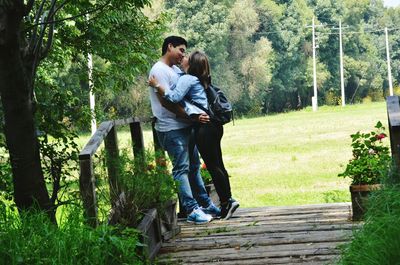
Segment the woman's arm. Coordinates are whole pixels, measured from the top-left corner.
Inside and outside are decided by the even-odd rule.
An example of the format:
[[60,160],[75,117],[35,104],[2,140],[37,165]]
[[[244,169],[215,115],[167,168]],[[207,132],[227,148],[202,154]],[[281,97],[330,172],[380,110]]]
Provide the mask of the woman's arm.
[[188,119],[189,117],[181,105],[173,103],[164,99],[165,89],[164,87],[159,84],[155,76],[151,76],[148,81],[149,86],[153,87],[153,88],[157,89],[157,93],[156,94],[162,106],[177,115],[177,117],[184,118]]

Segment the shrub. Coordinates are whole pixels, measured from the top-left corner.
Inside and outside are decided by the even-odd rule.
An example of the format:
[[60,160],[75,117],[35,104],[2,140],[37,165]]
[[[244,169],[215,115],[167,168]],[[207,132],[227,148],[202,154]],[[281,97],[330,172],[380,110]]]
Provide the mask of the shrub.
[[175,197],[177,189],[174,181],[166,166],[154,163],[154,156],[148,152],[144,157],[133,160],[129,157],[127,150],[122,150],[119,160],[120,170],[120,181],[125,197],[124,197],[119,210],[121,215],[118,219],[118,223],[131,227],[136,227],[141,220],[145,211],[152,208],[157,208],[158,213],[162,213],[168,201],[169,201]]
[[0,264],[61,264],[65,265],[86,264],[143,264],[144,262],[136,255],[136,250],[139,245],[138,236],[138,232],[130,228],[124,229],[117,227],[102,225],[94,229],[84,224],[82,218],[82,213],[79,208],[72,209],[70,205],[67,211],[63,212],[63,217],[59,227],[50,222],[47,216],[42,213],[31,213],[28,215],[19,216],[16,210],[7,206],[0,201]]

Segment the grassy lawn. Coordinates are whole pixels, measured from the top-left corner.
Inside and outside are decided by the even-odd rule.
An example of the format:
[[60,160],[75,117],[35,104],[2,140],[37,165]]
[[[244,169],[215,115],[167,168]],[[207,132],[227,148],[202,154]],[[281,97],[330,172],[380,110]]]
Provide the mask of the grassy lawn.
[[[315,113],[309,108],[299,111],[256,118],[235,120],[235,126],[231,123],[224,126],[223,150],[225,166],[230,174],[233,196],[240,201],[242,207],[253,207],[279,205],[293,205],[350,201],[350,195],[348,191],[349,181],[336,176],[343,171],[343,167],[351,157],[350,134],[360,131],[371,131],[379,119],[387,128],[386,104],[382,102],[342,107],[321,107]],[[118,136],[123,145],[128,145],[129,134],[123,130]],[[151,145],[152,140],[150,131],[145,129],[144,136],[146,144]],[[82,136],[82,146],[87,140],[89,136]]]

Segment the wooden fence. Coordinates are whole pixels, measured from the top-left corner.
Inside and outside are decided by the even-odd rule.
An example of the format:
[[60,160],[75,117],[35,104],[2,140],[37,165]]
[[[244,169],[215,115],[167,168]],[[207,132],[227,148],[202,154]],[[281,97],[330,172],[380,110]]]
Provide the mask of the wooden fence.
[[[131,118],[119,120],[102,122],[96,131],[92,136],[79,155],[80,167],[80,190],[85,211],[85,216],[89,224],[94,227],[98,225],[96,191],[94,170],[93,169],[93,156],[96,152],[104,140],[107,159],[106,161],[110,190],[111,205],[115,202],[120,193],[118,165],[114,161],[118,161],[119,153],[117,133],[117,127],[123,125],[129,125],[130,131],[133,154],[135,159],[142,158],[144,153],[144,143],[141,123],[146,121],[135,118]],[[154,124],[152,124],[153,132],[153,140],[156,151],[161,149],[154,130]]]

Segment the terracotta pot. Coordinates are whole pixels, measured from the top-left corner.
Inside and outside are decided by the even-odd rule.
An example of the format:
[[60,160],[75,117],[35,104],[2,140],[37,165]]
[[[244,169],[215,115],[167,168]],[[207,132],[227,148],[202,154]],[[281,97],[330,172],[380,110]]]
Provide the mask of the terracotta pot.
[[365,213],[366,212],[367,204],[368,197],[371,192],[371,191],[378,190],[381,188],[381,184],[376,184],[370,185],[362,184],[360,185],[351,185],[350,188],[352,204],[352,220],[354,221],[358,221],[362,220]]

